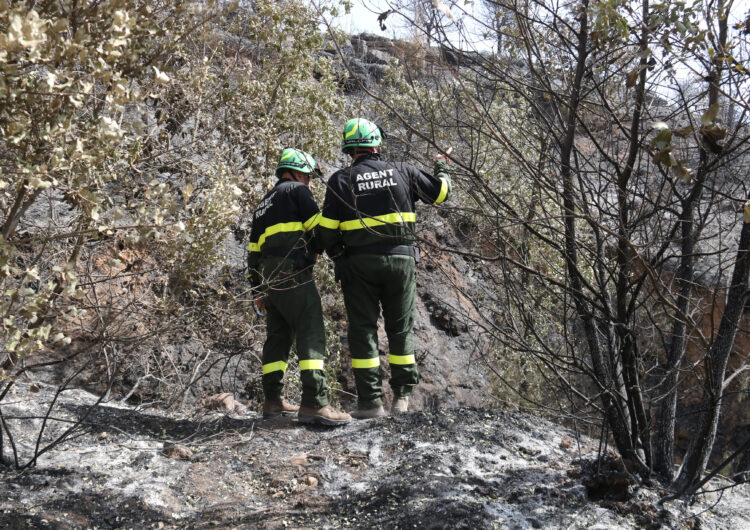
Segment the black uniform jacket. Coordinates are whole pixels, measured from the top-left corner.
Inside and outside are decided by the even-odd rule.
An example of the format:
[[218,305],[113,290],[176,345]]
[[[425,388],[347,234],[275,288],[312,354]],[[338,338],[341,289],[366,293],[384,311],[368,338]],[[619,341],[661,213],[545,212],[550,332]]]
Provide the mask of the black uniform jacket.
[[302,183],[281,178],[258,204],[254,213],[248,250],[248,277],[254,287],[260,284],[261,280],[258,270],[261,258],[269,256],[282,257],[299,261],[302,257],[312,263],[313,250],[309,249],[311,232],[320,221],[320,213],[310,189]]
[[451,186],[450,178],[443,161],[436,163],[436,176],[431,175],[407,163],[381,161],[375,154],[357,158],[351,167],[337,171],[328,180],[322,215],[317,231],[323,248],[334,257],[341,252],[340,247],[351,250],[366,246],[375,253],[390,246],[413,245],[416,218],[415,205],[417,200],[432,204],[439,204],[448,198]]

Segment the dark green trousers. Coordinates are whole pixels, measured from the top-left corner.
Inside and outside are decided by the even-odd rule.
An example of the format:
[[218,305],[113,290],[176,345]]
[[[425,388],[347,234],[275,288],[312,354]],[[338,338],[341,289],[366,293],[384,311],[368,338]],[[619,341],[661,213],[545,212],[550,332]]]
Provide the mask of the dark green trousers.
[[377,341],[377,321],[382,308],[389,348],[389,361],[391,372],[390,384],[396,397],[410,395],[419,378],[414,354],[413,335],[413,325],[416,289],[415,272],[415,262],[412,257],[400,255],[374,255],[361,254],[348,257],[353,279],[344,282],[342,286],[348,317],[348,337],[360,408],[370,408],[382,404],[382,383]]
[[265,293],[267,335],[262,354],[263,390],[267,398],[281,396],[283,389],[283,379],[288,363],[290,350],[295,341],[301,371],[302,391],[301,405],[315,408],[327,405],[328,399],[324,368],[325,349],[326,341],[320,296],[312,278],[312,266],[299,272],[285,260],[278,258],[265,258],[261,265],[264,277],[271,284]]

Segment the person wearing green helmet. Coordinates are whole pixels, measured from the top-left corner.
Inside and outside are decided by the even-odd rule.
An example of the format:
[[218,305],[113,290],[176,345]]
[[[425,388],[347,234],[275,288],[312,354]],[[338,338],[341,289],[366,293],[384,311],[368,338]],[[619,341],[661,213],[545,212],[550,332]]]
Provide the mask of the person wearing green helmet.
[[370,120],[355,117],[345,124],[342,136],[342,150],[353,158],[351,166],[334,173],[328,181],[322,214],[318,231],[322,246],[335,262],[335,273],[343,291],[348,319],[348,337],[359,405],[352,416],[361,420],[385,415],[377,340],[377,321],[382,310],[389,347],[390,383],[394,396],[392,413],[407,412],[410,396],[419,379],[414,353],[413,328],[416,288],[415,274],[419,251],[415,246],[414,230],[416,221],[415,204],[417,200],[432,204],[440,204],[450,196],[451,180],[446,161],[451,149],[436,157],[434,176],[404,162],[388,162],[380,159],[380,146],[384,138],[383,130]]
[[[316,252],[312,235],[320,220],[320,213],[310,189],[312,176],[323,174],[312,156],[300,150],[288,148],[283,150],[276,167],[277,183],[258,204],[254,212],[248,250],[248,274],[258,314],[265,314],[267,335],[262,354],[262,377],[264,396],[263,414],[266,418],[297,413],[300,422],[330,425],[341,425],[350,421],[352,417],[329,406],[324,369],[325,337],[321,300],[312,276]],[[283,380],[291,347],[296,342],[302,385],[301,407],[291,405],[282,398]]]

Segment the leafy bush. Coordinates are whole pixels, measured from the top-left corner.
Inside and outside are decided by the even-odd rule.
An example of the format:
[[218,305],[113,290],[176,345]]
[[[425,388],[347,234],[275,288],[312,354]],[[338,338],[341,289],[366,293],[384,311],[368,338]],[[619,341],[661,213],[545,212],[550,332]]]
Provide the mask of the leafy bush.
[[[227,272],[243,267],[241,260],[231,260],[226,249],[236,245],[231,232],[242,212],[250,209],[273,182],[273,166],[282,147],[290,144],[313,152],[319,157],[329,157],[337,144],[331,118],[342,103],[329,62],[317,56],[324,40],[308,7],[298,0],[239,3],[112,0],[90,4],[0,2],[0,305],[2,332],[0,356],[6,375],[19,373],[21,359],[52,352],[66,360],[86,352],[106,366],[100,381],[109,386],[120,371],[133,371],[125,378],[132,383],[149,374],[152,384],[174,394],[197,375],[174,360],[157,359],[149,354],[167,337],[188,337],[209,343],[234,337],[237,348],[253,348],[258,324],[248,317],[246,288],[242,280],[227,281]],[[192,325],[223,304],[212,316],[226,324],[206,330]],[[206,292],[216,297],[206,304]]]

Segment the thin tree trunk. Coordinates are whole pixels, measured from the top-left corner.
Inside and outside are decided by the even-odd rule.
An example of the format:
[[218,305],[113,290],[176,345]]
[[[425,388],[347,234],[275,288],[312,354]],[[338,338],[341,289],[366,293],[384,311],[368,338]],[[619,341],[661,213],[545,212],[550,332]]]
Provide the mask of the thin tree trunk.
[[[748,268],[747,251],[750,240],[750,230],[747,215],[740,236],[737,259],[727,300],[717,336],[708,356],[709,368],[699,423],[699,436],[693,438],[684,457],[680,472],[675,482],[676,488],[681,491],[696,483],[705,469],[714,444],[720,413],[726,366],[733,344],[747,289]],[[681,315],[677,315],[673,329],[664,388],[668,391],[667,398],[660,411],[658,426],[661,436],[660,473],[667,478],[673,477],[673,452],[679,363],[684,351],[686,330]],[[708,151],[701,145],[698,187],[688,200],[695,198],[684,210],[681,273],[680,297],[678,301],[678,309],[686,315],[693,279],[693,252],[695,235],[693,231],[692,207],[702,194],[702,184],[707,175]],[[724,66],[721,53],[717,53],[708,76],[708,107],[719,103],[719,84]],[[725,49],[728,36],[727,15],[724,1],[719,1],[717,8],[719,30],[718,41],[721,50]],[[672,447],[665,447],[670,442]],[[731,306],[738,303],[739,307]]]
[[583,282],[579,269],[575,219],[576,213],[574,182],[571,165],[576,129],[577,114],[581,99],[582,82],[586,68],[586,61],[588,53],[588,0],[581,2],[580,17],[580,26],[577,36],[577,64],[569,99],[567,121],[561,148],[561,174],[563,185],[563,208],[565,220],[565,260],[569,278],[571,293],[576,309],[577,315],[581,321],[597,379],[604,390],[601,395],[607,421],[612,431],[616,446],[623,457],[632,460],[637,460],[627,424],[625,420],[627,414],[616,389],[616,376],[600,342],[598,326],[583,292]]
[[682,315],[687,314],[692,289],[694,273],[694,243],[692,206],[683,208],[681,218],[681,261],[677,274],[678,296],[676,303],[678,310],[674,318],[665,364],[661,366],[659,375],[662,379],[659,385],[659,395],[663,396],[657,417],[654,467],[657,474],[669,481],[674,479],[674,438],[676,423],[676,413],[679,373],[679,368],[685,350],[687,326]]
[[698,482],[707,465],[715,441],[721,409],[726,368],[748,293],[748,278],[750,274],[750,199],[745,206],[745,220],[741,231],[736,261],[723,315],[719,327],[718,334],[708,354],[709,370],[707,374],[706,390],[702,402],[702,412],[698,423],[699,427],[686,454],[679,474],[674,485],[676,490],[682,495]]
[[[695,229],[694,212],[695,206],[703,195],[704,183],[709,173],[706,169],[708,162],[708,154],[705,148],[700,148],[700,165],[693,190],[682,202],[682,210],[678,221],[680,229],[680,264],[677,271],[677,282],[678,290],[675,313],[666,354],[666,361],[659,368],[658,376],[661,380],[657,388],[657,396],[663,396],[657,413],[656,426],[656,440],[654,460],[655,471],[669,482],[674,479],[674,435],[676,427],[676,414],[680,366],[685,353],[687,338],[687,325],[685,318],[689,310],[689,304],[694,284],[695,247],[697,236]],[[709,104],[717,103],[718,99],[718,90],[709,90]]]
[[645,456],[645,466],[651,468],[651,448],[649,424],[643,400],[642,389],[640,384],[637,349],[632,333],[632,317],[629,300],[631,271],[631,262],[629,214],[628,197],[631,177],[637,160],[640,144],[641,113],[644,105],[647,70],[647,54],[650,33],[648,23],[649,1],[645,0],[642,6],[643,26],[639,46],[641,58],[639,65],[639,79],[636,87],[635,102],[629,135],[629,147],[626,165],[618,175],[617,196],[619,217],[618,230],[618,250],[617,254],[618,270],[616,293],[617,324],[616,328],[623,366],[623,377],[631,423],[630,430],[631,443],[634,449],[641,448]]
[[8,240],[14,233],[21,219],[30,206],[34,203],[41,192],[41,189],[35,189],[32,194],[27,194],[27,182],[25,178],[18,185],[16,198],[11,208],[5,221],[0,229],[0,234],[4,240]]

